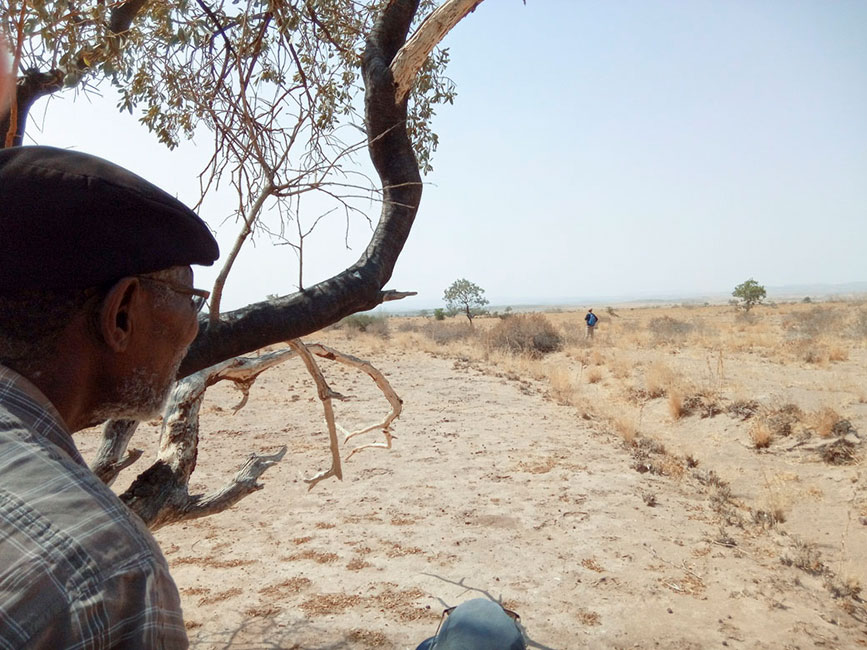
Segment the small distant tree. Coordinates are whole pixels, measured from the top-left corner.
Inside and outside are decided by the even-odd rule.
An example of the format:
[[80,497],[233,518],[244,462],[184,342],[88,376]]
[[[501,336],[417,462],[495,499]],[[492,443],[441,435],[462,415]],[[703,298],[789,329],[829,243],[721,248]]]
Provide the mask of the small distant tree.
[[484,290],[477,285],[465,279],[457,279],[449,288],[445,290],[443,299],[450,313],[456,313],[463,311],[472,325],[472,319],[477,315],[484,312],[484,308],[489,302],[484,296]]
[[736,304],[747,312],[754,306],[762,303],[766,296],[766,292],[765,287],[757,283],[754,279],[751,278],[746,281],[736,286],[731,295],[737,299]]
[[433,313],[434,315],[434,319],[437,321],[441,321],[445,320],[446,314],[445,315],[445,310],[442,308],[435,308]]

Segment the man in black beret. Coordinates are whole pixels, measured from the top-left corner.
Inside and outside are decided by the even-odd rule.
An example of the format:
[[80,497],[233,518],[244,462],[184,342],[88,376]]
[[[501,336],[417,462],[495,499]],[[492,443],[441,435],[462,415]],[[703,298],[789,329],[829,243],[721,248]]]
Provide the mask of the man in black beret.
[[110,418],[148,418],[159,414],[175,379],[180,362],[198,331],[197,314],[208,294],[192,287],[192,264],[211,265],[218,256],[217,244],[204,222],[181,202],[126,170],[90,155],[46,147],[24,147],[0,151],[0,648],[187,648],[178,592],[155,540],[140,520],[88,469],[73,442],[72,433]]

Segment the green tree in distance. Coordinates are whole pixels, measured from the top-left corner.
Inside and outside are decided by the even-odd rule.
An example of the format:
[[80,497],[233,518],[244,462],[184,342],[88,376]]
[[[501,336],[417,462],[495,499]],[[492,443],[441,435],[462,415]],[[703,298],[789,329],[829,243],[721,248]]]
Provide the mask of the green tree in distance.
[[736,286],[731,295],[740,301],[738,305],[748,312],[754,306],[762,303],[766,296],[766,292],[765,287],[757,283],[754,279],[751,278],[746,281]]
[[443,299],[451,313],[457,313],[463,310],[472,326],[472,320],[475,316],[484,311],[484,306],[490,302],[484,297],[484,290],[477,285],[465,279],[457,279],[449,288],[445,290]]

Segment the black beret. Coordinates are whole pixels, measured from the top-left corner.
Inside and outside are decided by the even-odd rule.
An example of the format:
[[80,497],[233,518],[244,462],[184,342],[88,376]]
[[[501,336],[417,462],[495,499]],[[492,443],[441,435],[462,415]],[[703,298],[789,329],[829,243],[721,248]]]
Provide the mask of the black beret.
[[189,208],[172,196],[131,172],[101,158],[78,152],[42,146],[29,146],[0,150],[0,295],[39,289],[81,289],[106,285],[125,276],[152,272],[175,266],[211,265],[219,255],[217,242],[204,222]]

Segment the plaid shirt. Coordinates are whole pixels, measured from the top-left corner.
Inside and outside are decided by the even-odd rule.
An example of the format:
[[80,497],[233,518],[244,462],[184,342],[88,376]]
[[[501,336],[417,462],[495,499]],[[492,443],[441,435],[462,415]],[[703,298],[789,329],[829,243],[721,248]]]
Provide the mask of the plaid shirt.
[[178,593],[156,541],[143,524],[86,466],[55,408],[28,380],[0,365],[0,649],[172,649],[188,647]]

